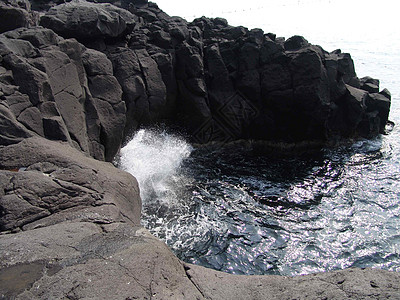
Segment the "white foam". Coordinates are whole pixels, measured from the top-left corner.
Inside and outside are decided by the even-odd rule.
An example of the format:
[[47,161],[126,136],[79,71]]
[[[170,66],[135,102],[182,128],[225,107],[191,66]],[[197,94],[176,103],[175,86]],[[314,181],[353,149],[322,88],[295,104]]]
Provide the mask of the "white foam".
[[120,168],[132,174],[138,180],[143,203],[156,199],[159,201],[169,201],[174,197],[169,194],[174,192],[170,186],[174,176],[176,175],[184,159],[190,155],[192,148],[183,138],[172,135],[162,131],[143,129],[137,132],[129,143],[120,150]]

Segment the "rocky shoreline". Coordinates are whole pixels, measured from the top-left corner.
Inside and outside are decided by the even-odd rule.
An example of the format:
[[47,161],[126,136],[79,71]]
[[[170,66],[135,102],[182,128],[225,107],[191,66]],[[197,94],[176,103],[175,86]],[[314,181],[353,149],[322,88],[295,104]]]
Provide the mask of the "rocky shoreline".
[[235,276],[184,263],[177,259],[166,246],[140,227],[141,203],[138,184],[133,176],[116,168],[110,163],[129,136],[140,127],[163,123],[182,131],[196,143],[229,142],[241,139],[288,143],[313,141],[334,144],[350,138],[371,137],[384,133],[390,107],[390,92],[379,88],[379,81],[369,77],[357,79],[350,55],[336,51],[329,53],[298,36],[285,40],[257,29],[230,26],[224,19],[199,18],[190,23],[178,17],[169,17],[153,3],[142,1],[99,3],[77,1],[59,4],[46,1],[12,1],[0,2],[0,212],[0,299],[382,299],[400,297],[399,273],[370,269],[353,269],[291,278],[275,276]]

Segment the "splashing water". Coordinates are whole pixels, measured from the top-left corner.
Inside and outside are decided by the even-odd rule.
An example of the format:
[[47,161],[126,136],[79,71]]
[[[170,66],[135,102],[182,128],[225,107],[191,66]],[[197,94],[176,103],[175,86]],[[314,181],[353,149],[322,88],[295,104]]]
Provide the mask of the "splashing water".
[[[145,129],[138,131],[127,145],[120,150],[119,167],[135,176],[139,183],[141,199],[143,204],[141,221],[143,226],[148,229],[156,236],[165,241],[175,252],[179,257],[189,249],[204,241],[204,236],[211,240],[221,232],[226,232],[226,224],[215,222],[216,217],[211,211],[205,212],[203,207],[199,206],[198,201],[192,201],[195,193],[193,189],[197,184],[191,173],[191,167],[187,165],[183,166],[183,162],[189,157],[193,149],[183,138],[162,131]],[[210,245],[206,241],[201,248],[205,249]]]
[[153,202],[161,202],[164,204],[172,203],[176,198],[172,186],[176,180],[178,170],[183,160],[189,156],[193,148],[181,138],[166,133],[153,130],[146,130],[142,129],[137,132],[129,143],[120,150],[120,167],[135,176],[139,184],[142,201],[147,205]]
[[136,176],[140,185],[143,202],[142,225],[168,244],[178,257],[185,261],[236,274],[265,274],[296,275],[352,267],[377,267],[395,271],[400,269],[400,253],[398,228],[400,224],[400,207],[398,203],[400,170],[398,153],[392,152],[396,142],[390,137],[358,142],[349,147],[334,149],[324,149],[318,153],[304,157],[270,158],[256,155],[248,144],[238,144],[228,147],[207,147],[194,149],[181,138],[161,132],[143,130],[138,132],[130,143],[121,150],[121,167]]

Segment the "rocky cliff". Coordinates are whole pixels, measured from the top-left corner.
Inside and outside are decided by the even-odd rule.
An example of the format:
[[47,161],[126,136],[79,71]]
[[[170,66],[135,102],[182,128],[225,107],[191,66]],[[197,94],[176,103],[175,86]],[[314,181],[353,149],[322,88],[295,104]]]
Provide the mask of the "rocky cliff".
[[225,20],[201,18],[189,23],[180,18],[168,16],[154,4],[144,1],[97,3],[78,1],[59,4],[46,1],[0,1],[0,232],[0,299],[243,299],[354,299],[400,297],[399,274],[377,270],[350,270],[293,278],[266,276],[244,277],[225,274],[182,263],[165,246],[140,227],[141,204],[136,179],[110,164],[123,142],[139,127],[163,123],[183,131],[196,142],[227,141],[245,138],[288,142],[307,141],[336,142],[346,138],[371,137],[384,132],[390,106],[390,93],[386,90],[379,91],[379,81],[371,78],[357,78],[350,55],[336,51],[329,53],[298,36],[285,40],[257,29],[229,26]]
[[[28,135],[39,135],[48,139],[67,141],[71,145],[97,159],[111,161],[126,138],[141,126],[165,123],[181,130],[197,143],[251,139],[291,142],[314,140],[325,142],[336,142],[342,139],[362,137],[372,137],[384,132],[390,108],[390,93],[385,89],[379,92],[379,81],[369,77],[358,79],[350,55],[337,50],[329,54],[319,46],[309,44],[303,37],[295,36],[286,40],[258,29],[249,30],[243,27],[232,27],[223,19],[199,18],[190,23],[181,18],[168,16],[152,3],[142,2],[124,3],[125,9],[106,3],[94,3],[77,1],[54,6],[45,13],[29,12],[30,2],[21,2],[19,7],[1,4],[2,20],[11,20],[2,23],[0,44],[1,54],[1,83],[3,97],[8,106],[5,110],[16,119],[14,131],[15,138],[24,138]],[[41,7],[36,1],[33,7]]]

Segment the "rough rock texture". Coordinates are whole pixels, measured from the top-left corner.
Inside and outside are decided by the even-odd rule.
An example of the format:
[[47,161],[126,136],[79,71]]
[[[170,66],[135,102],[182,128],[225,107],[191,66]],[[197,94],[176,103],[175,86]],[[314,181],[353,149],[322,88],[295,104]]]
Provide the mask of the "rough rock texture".
[[357,79],[350,55],[336,51],[328,53],[299,36],[284,40],[256,29],[229,26],[225,19],[198,19],[191,23],[177,17],[170,17],[146,0],[122,0],[113,2],[127,10],[108,4],[76,1],[55,6],[57,1],[36,0],[31,3],[34,9],[52,8],[43,15],[38,27],[38,13],[31,11],[29,1],[0,1],[0,195],[0,299],[350,299],[400,299],[400,274],[380,270],[354,269],[292,278],[273,276],[235,276],[181,263],[166,246],[140,227],[141,200],[136,179],[105,161],[111,161],[126,138],[139,127],[163,122],[185,129],[196,142],[226,141],[244,138],[289,142],[318,140],[324,142],[356,137],[371,137],[384,132],[390,108],[390,93],[385,89],[379,92],[379,81],[369,77]]
[[[99,226],[90,222],[68,222],[23,232],[10,236],[1,236],[0,255],[1,259],[0,282],[0,297],[9,298],[17,295],[16,299],[202,299],[201,295],[186,275],[183,265],[177,258],[173,256],[167,247],[144,229],[120,223]],[[8,244],[7,250],[1,246]],[[7,265],[11,260],[14,265]]]
[[[122,97],[127,108],[125,128],[125,138],[139,127],[161,122],[180,127],[191,136],[194,141],[201,143],[242,139],[256,139],[292,142],[314,140],[336,142],[342,139],[375,136],[380,133],[384,133],[390,107],[390,93],[379,93],[379,81],[369,77],[358,79],[350,55],[337,50],[329,54],[319,46],[312,45],[299,35],[285,40],[257,29],[230,26],[224,19],[199,18],[190,23],[178,17],[169,17],[153,3],[145,1],[114,2],[130,11],[118,8],[109,4],[97,4],[79,1],[53,7],[41,19],[40,24],[53,30],[65,38],[75,37],[86,46],[104,52],[113,64],[114,74],[122,88]],[[360,99],[355,94],[364,96]],[[123,27],[124,22],[129,26]]]
[[241,276],[222,273],[197,266],[185,264],[187,274],[205,298],[207,299],[300,299],[387,299],[399,297],[399,285],[397,282],[400,277],[398,273],[393,274],[381,270],[367,269],[354,269],[293,277],[271,276]]
[[0,147],[0,174],[1,178],[0,201],[0,231],[12,232],[46,226],[68,220],[78,220],[104,224],[123,221],[132,224],[139,224],[141,207],[138,185],[133,176],[116,168],[110,163],[102,162],[86,156],[66,143],[52,141],[39,137],[31,137],[16,144]]
[[92,39],[100,37],[107,37],[111,38],[121,36],[128,27],[132,27],[135,23],[135,16],[128,11],[119,8],[107,3],[101,4],[95,4],[84,1],[77,1],[63,4],[53,7],[41,18],[40,23],[42,26],[50,28],[64,36],[73,37],[80,39]]
[[[257,29],[230,26],[224,19],[199,18],[190,23],[178,17],[170,17],[160,10],[156,4],[145,1],[115,2],[128,10],[106,3],[94,3],[83,1],[74,1],[53,7],[41,17],[40,24],[48,28],[36,27],[8,31],[0,37],[3,72],[8,76],[1,76],[0,82],[18,87],[12,95],[28,95],[32,106],[17,112],[16,119],[28,129],[47,138],[66,141],[97,159],[112,160],[122,143],[139,127],[163,123],[180,128],[198,143],[244,139],[295,142],[314,140],[333,143],[349,138],[372,137],[385,132],[390,106],[390,93],[386,90],[379,92],[379,81],[370,77],[357,78],[351,56],[338,50],[329,53],[309,43],[299,35],[285,40]],[[24,23],[12,27],[30,26]],[[3,4],[7,9],[15,6]]]
[[0,2],[0,33],[1,33],[18,28],[23,27],[33,26],[37,23],[38,19],[38,13],[31,11],[31,3],[27,0],[4,0]]
[[9,235],[0,236],[0,297],[7,299],[165,299],[326,299],[398,299],[400,295],[400,274],[371,269],[353,269],[291,278],[276,276],[244,276],[232,275],[180,262],[165,245],[149,234],[145,229],[118,222],[100,225],[85,221],[78,222],[70,221]]
[[[7,32],[0,36],[0,53],[2,57],[0,82],[2,111],[16,119],[14,128],[19,128],[19,134],[14,134],[14,139],[26,137],[27,133],[39,135],[48,139],[66,141],[78,149],[98,159],[112,160],[119,149],[123,138],[123,131],[126,121],[126,108],[125,103],[122,99],[122,90],[117,80],[113,75],[112,64],[103,53],[85,47],[74,39],[64,39],[55,34],[52,30],[40,27],[33,28],[22,28]],[[4,130],[0,135],[1,140],[3,134]]]
[[1,33],[21,27],[27,27],[29,23],[29,16],[28,12],[24,9],[17,7],[7,6],[2,3],[0,3],[0,14],[2,22],[0,24],[0,33]]

